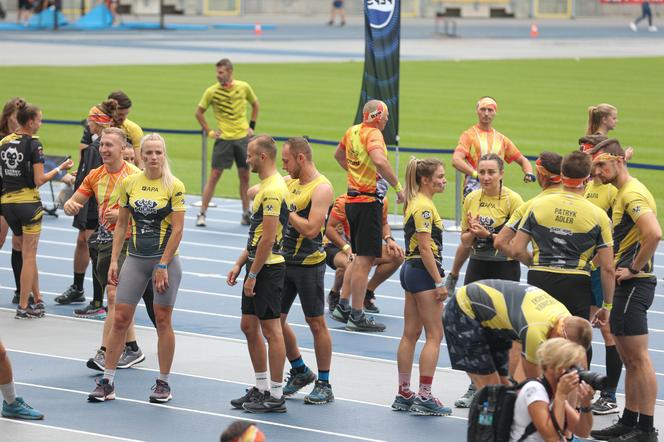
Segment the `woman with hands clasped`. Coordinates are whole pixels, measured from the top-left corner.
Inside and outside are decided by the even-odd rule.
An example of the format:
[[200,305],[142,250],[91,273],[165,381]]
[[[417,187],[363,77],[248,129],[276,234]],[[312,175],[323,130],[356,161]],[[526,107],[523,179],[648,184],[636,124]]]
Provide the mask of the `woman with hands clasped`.
[[583,437],[588,437],[593,421],[591,409],[591,403],[594,393],[592,387],[580,380],[578,369],[585,369],[586,361],[586,352],[582,346],[563,338],[553,338],[545,342],[539,347],[537,354],[542,374],[540,378],[527,382],[521,389],[515,402],[514,415],[511,431],[510,442],[559,442],[576,435]]
[[[443,334],[441,318],[443,310],[443,301],[447,298],[448,292],[444,285],[444,272],[442,268],[442,238],[443,222],[432,199],[435,194],[443,192],[446,182],[443,163],[436,159],[419,160],[413,157],[407,165],[406,174],[404,228],[406,248],[406,262],[401,266],[400,281],[405,293],[404,316],[404,329],[397,353],[399,385],[398,393],[392,405],[393,409],[399,411],[409,411],[416,414],[442,416],[451,414],[452,410],[444,405],[432,395],[431,389]],[[419,364],[420,379],[418,394],[410,390],[410,380],[416,344],[422,332],[424,327],[426,341],[420,355]]]

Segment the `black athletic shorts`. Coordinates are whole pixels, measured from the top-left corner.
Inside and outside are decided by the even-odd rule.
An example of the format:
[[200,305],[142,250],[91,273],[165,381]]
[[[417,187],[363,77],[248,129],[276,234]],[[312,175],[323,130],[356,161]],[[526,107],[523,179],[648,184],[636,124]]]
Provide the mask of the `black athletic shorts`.
[[590,317],[590,308],[592,296],[592,290],[591,277],[586,275],[557,273],[537,270],[529,270],[527,279],[527,283],[543,290],[563,304],[569,310],[572,315],[581,317],[587,319]]
[[284,287],[282,294],[282,299],[281,314],[288,314],[295,299],[299,294],[300,303],[305,316],[310,318],[320,316],[324,314],[325,297],[324,290],[324,278],[326,267],[325,263],[321,262],[320,264],[311,266],[291,265],[287,265],[286,268]]
[[13,235],[21,237],[24,232],[30,234],[36,234],[41,232],[41,225],[43,214],[42,202],[32,202],[30,203],[6,203],[2,204],[2,212],[9,227],[12,231]]
[[[259,320],[279,319],[280,317],[282,296],[286,266],[285,263],[264,265],[257,276],[254,290],[255,294],[253,297],[247,297],[242,290],[242,303],[241,308],[242,314],[257,316]],[[250,260],[246,267],[246,272],[248,273],[252,263]]]
[[521,274],[520,265],[518,261],[488,261],[476,259],[472,257],[469,260],[464,280],[464,285],[484,279],[499,279],[513,281],[519,281]]
[[214,145],[211,164],[212,168],[222,170],[231,168],[234,161],[238,169],[242,168],[246,169],[248,168],[246,160],[247,155],[248,137],[235,140],[229,140],[217,139]]
[[634,278],[621,282],[621,284],[616,286],[613,301],[613,306],[610,317],[610,328],[612,333],[616,336],[636,336],[648,334],[647,311],[653,302],[654,298],[657,281],[656,276],[648,278]]
[[512,346],[512,340],[494,336],[491,332],[483,327],[480,322],[467,316],[459,307],[454,295],[444,309],[443,320],[444,332],[452,368],[474,374],[487,375],[497,372],[502,377],[508,376],[509,352]]
[[75,216],[71,225],[80,231],[85,230],[96,230],[99,224],[98,213],[98,207],[95,198],[90,198],[86,204],[81,210],[86,212],[86,215],[80,214]]
[[328,266],[333,269],[336,270],[336,266],[334,263],[335,256],[341,251],[337,246],[331,243],[325,247],[326,257],[326,261],[325,261]]
[[357,203],[347,202],[345,206],[346,214],[350,229],[352,250],[358,256],[364,256],[380,258],[382,255],[382,233],[383,207],[382,203],[378,201],[373,202]]

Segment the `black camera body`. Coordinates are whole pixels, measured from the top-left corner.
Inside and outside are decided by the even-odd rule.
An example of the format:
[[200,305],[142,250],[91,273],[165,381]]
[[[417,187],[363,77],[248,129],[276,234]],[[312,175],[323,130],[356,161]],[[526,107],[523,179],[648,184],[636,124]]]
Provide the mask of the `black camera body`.
[[602,391],[607,387],[607,383],[608,379],[607,376],[601,375],[601,374],[586,370],[579,366],[573,366],[568,369],[566,373],[575,372],[579,375],[580,380],[591,386],[595,390]]

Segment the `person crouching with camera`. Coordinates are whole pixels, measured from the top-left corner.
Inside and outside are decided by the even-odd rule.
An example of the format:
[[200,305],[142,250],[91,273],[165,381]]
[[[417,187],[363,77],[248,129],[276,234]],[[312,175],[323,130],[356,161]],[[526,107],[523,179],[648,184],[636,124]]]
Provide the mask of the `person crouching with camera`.
[[588,437],[593,422],[591,408],[591,402],[595,390],[581,378],[587,379],[592,383],[593,373],[585,371],[586,361],[586,351],[582,346],[563,338],[552,338],[543,343],[537,350],[537,355],[542,374],[539,378],[527,382],[519,392],[514,409],[514,419],[511,427],[510,442],[539,441],[554,442],[573,440],[573,436]]

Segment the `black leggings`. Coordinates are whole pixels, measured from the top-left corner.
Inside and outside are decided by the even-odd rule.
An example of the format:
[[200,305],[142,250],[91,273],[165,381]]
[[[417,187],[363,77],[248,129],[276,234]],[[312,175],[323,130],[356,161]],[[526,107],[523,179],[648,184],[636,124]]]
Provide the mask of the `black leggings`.
[[154,294],[153,290],[152,281],[150,280],[147,285],[146,289],[142,296],[142,298],[145,304],[147,313],[149,317],[155,328],[157,327],[156,322],[153,303],[154,299]]
[[520,281],[521,271],[519,261],[487,261],[476,259],[471,257],[467,267],[464,281],[464,285],[483,279],[498,279],[514,281]]

